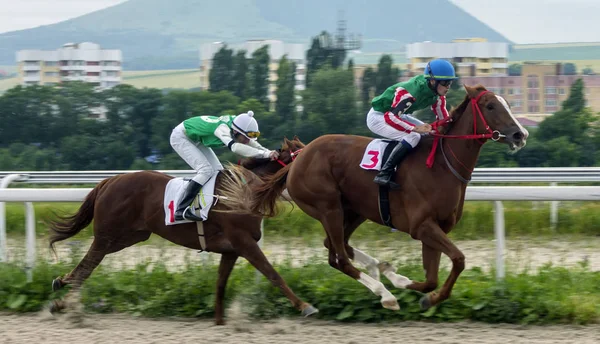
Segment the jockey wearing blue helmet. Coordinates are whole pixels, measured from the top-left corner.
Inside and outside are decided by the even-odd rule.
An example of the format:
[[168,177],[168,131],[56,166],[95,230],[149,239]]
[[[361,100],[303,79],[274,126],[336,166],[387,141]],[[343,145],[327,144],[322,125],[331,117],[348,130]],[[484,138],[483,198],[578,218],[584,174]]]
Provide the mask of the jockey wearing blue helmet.
[[452,81],[457,79],[453,65],[449,62],[445,60],[441,59],[436,59],[429,62],[426,66],[424,70],[424,75],[426,79],[430,80],[428,85],[436,94],[445,96],[445,92],[443,90],[441,95],[438,86],[441,85],[448,88],[451,85]]
[[432,130],[431,126],[409,115],[412,112],[427,108],[431,108],[438,119],[442,120],[448,117],[445,97],[451,85],[453,80],[457,79],[454,68],[450,62],[442,59],[436,59],[429,62],[424,69],[424,74],[417,75],[406,81],[400,82],[390,86],[384,92],[373,99],[371,103],[372,107],[367,116],[367,126],[374,133],[389,139],[400,141],[392,151],[374,180],[375,183],[394,189],[400,187],[392,180],[396,167],[412,149],[416,147],[420,141],[422,134],[428,133]]

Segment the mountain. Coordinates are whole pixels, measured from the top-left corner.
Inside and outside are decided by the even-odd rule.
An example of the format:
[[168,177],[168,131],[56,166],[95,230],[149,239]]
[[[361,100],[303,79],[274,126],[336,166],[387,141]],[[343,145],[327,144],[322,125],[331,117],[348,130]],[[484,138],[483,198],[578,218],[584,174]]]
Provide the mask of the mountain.
[[343,10],[342,14],[347,23],[347,32],[363,35],[363,52],[389,52],[403,50],[403,44],[425,40],[447,42],[455,38],[470,37],[483,37],[496,42],[510,42],[509,40],[447,0],[382,0],[375,2],[364,0],[305,0],[296,2],[277,0],[233,0],[225,1],[203,0],[130,0],[121,4],[58,23],[25,30],[9,32],[0,35],[0,65],[15,64],[15,51],[23,49],[55,49],[68,42],[79,42],[88,41],[100,44],[103,48],[123,50],[125,69],[150,69],[195,68],[198,64],[198,50],[201,43],[220,41],[238,43],[250,39],[278,39],[290,42],[308,43],[310,38],[325,30],[335,32],[339,11]]

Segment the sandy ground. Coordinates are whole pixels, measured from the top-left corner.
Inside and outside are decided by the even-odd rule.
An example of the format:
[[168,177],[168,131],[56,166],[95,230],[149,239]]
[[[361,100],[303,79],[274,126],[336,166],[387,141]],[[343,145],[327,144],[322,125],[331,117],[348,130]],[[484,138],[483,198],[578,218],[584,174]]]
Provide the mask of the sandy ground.
[[305,344],[318,343],[360,344],[375,343],[476,343],[480,344],[499,343],[575,343],[582,344],[600,343],[600,326],[557,326],[535,327],[512,325],[494,325],[466,322],[433,324],[418,322],[410,322],[391,324],[343,324],[311,319],[295,318],[283,319],[272,322],[252,322],[246,318],[238,316],[230,317],[226,326],[216,326],[210,320],[157,320],[143,319],[119,315],[87,315],[75,322],[62,318],[40,313],[31,315],[0,315],[0,343],[34,343],[38,344],[51,343],[126,343],[161,344],[178,343],[292,343],[297,342]]
[[[559,266],[571,267],[586,262],[592,271],[600,271],[600,237],[589,237],[584,240],[573,241],[551,240],[507,240],[504,254],[506,267],[515,271],[526,269],[535,269],[549,263]],[[118,269],[130,267],[143,262],[155,262],[159,259],[165,259],[170,270],[176,270],[184,265],[188,261],[199,264],[217,264],[220,256],[217,254],[201,253],[178,246],[167,244],[162,240],[155,240],[153,244],[137,245],[107,256],[102,262],[102,266],[110,266]],[[310,260],[327,263],[327,251],[323,246],[321,241],[309,244],[301,242],[289,242],[285,244],[267,240],[263,244],[263,249],[270,262],[275,263],[290,260],[297,265]],[[381,261],[392,261],[400,268],[403,262],[408,260],[421,264],[421,244],[417,241],[397,241],[390,240],[379,242],[350,243]],[[466,254],[466,268],[478,267],[487,270],[495,266],[496,258],[495,240],[471,240],[469,241],[457,241],[456,245]],[[90,241],[83,242],[75,240],[57,243],[58,256],[61,261],[70,261],[73,256],[83,256],[89,247]],[[9,239],[9,259],[20,259],[25,255],[24,242]],[[40,240],[38,246],[39,259],[55,260],[46,247],[46,243]],[[450,260],[442,255],[442,266],[450,267]]]

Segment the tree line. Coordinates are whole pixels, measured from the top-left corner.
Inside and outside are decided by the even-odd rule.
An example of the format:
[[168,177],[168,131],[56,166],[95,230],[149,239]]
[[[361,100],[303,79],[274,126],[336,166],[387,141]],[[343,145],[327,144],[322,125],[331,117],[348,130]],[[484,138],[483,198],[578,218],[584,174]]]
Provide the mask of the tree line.
[[[257,50],[248,58],[245,51],[234,51],[225,46],[215,55],[210,75],[210,89],[205,91],[191,90],[164,90],[152,88],[139,89],[126,84],[100,91],[85,83],[69,82],[54,86],[17,86],[0,95],[0,170],[103,170],[126,169],[190,169],[170,147],[169,138],[172,129],[186,118],[201,115],[237,114],[252,109],[259,123],[262,144],[277,149],[284,136],[290,137],[297,135],[306,143],[324,134],[339,133],[373,136],[366,126],[365,119],[373,97],[398,80],[402,72],[395,66],[390,55],[382,55],[376,68],[367,68],[356,87],[353,63],[340,51],[321,46],[323,33],[315,37],[307,53],[306,90],[296,91],[296,64],[285,56],[278,61],[276,101],[271,105],[268,95],[270,85],[269,78],[271,60],[267,46]],[[477,167],[587,166],[600,165],[599,117],[586,106],[583,80],[579,79],[572,86],[569,97],[558,112],[540,123],[539,128],[531,128],[527,147],[515,154],[509,154],[506,145],[488,144],[484,146]],[[448,95],[448,107],[457,106],[466,96],[460,82],[456,82]],[[235,161],[239,158],[224,148],[215,150],[223,161]],[[434,119],[429,109],[415,114],[426,122]],[[105,111],[105,119],[96,119],[99,110]]]

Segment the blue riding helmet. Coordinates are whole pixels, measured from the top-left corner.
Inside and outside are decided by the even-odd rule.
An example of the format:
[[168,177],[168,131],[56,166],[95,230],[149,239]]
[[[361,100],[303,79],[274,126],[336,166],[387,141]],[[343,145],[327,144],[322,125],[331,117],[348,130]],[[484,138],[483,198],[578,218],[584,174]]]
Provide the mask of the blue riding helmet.
[[459,78],[456,76],[454,67],[451,63],[445,60],[441,59],[430,60],[426,66],[424,70],[424,74],[427,79],[431,78],[435,80],[455,80]]

